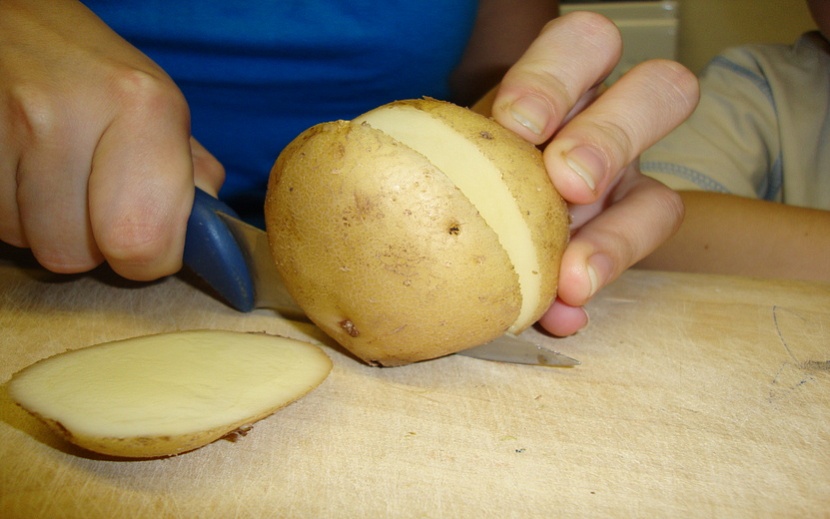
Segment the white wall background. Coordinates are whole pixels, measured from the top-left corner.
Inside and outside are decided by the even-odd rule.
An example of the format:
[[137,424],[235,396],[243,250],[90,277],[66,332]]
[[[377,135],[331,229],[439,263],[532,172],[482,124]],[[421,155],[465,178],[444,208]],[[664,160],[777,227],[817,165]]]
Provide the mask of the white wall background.
[[815,28],[805,0],[679,0],[678,60],[696,73],[713,57],[724,48],[738,44],[768,42],[791,43],[803,32]]
[[[748,43],[793,43],[801,33],[815,28],[805,0],[672,0],[676,8],[671,10],[671,15],[677,17],[676,32],[673,36],[673,57],[695,72],[699,72],[710,59],[727,47]],[[644,29],[635,35],[629,34],[626,44],[631,57],[639,58],[645,55],[652,57],[665,57],[667,42],[656,31],[655,23],[660,23],[659,2],[570,2],[563,0],[561,4],[563,12],[573,9],[584,9],[597,10],[611,17],[619,16],[624,35],[632,30],[632,23],[644,22]],[[643,11],[650,13],[647,20],[636,20]]]

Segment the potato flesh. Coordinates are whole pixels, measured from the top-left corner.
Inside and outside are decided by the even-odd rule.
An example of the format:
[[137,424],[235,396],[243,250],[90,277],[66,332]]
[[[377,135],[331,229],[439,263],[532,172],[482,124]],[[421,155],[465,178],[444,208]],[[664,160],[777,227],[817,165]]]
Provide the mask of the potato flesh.
[[539,257],[528,226],[515,199],[503,179],[501,171],[488,159],[474,143],[440,120],[421,110],[406,105],[392,105],[373,110],[355,119],[355,123],[366,123],[372,127],[383,132],[426,157],[435,167],[447,175],[476,208],[490,227],[495,231],[518,276],[522,300],[519,315],[510,331],[514,331],[516,323],[522,326],[531,321],[540,301],[541,293]]
[[[355,355],[372,365],[394,366],[439,357],[493,340],[506,332],[517,333],[532,325],[549,307],[556,295],[560,262],[569,234],[568,208],[548,177],[540,149],[490,119],[451,103],[425,98],[392,102],[354,120],[323,123],[304,131],[282,151],[271,172],[265,206],[266,226],[275,262],[291,295],[320,328]],[[532,279],[522,288],[516,266],[494,228],[470,199],[427,155],[367,122],[379,112],[399,106],[430,116],[416,130],[431,133],[442,124],[458,135],[442,134],[440,141],[463,139],[471,143],[475,163],[484,159],[497,166],[500,182],[490,183],[490,190],[509,193],[522,219],[504,235],[509,236],[515,228],[528,229],[539,270],[524,270]],[[450,144],[442,148],[458,156],[470,155],[470,146]],[[412,127],[411,111],[394,110],[405,119],[396,128]],[[535,306],[521,291],[530,287],[539,292]],[[482,172],[468,167],[464,169],[475,175],[474,184],[482,182]],[[506,220],[505,214],[491,213],[491,220]]]
[[[216,331],[190,331],[133,338],[68,352],[40,361],[15,375],[10,384],[11,397],[21,406],[66,434],[68,439],[93,450],[96,440],[111,440],[120,446],[109,453],[130,456],[129,439],[146,444],[156,438],[173,439],[173,453],[136,450],[138,456],[175,454],[175,438],[182,438],[187,450],[194,447],[186,441],[187,437],[212,432],[206,443],[269,414],[308,393],[325,379],[331,368],[331,360],[316,346],[291,339],[260,334]],[[92,439],[87,444],[76,439]]]
[[320,124],[304,132],[282,152],[272,171],[265,205],[266,224],[275,262],[293,298],[319,327],[354,354],[372,365],[399,365],[444,355],[483,343],[503,334],[517,318],[521,304],[517,275],[493,231],[452,181],[420,154],[371,126],[342,121]]

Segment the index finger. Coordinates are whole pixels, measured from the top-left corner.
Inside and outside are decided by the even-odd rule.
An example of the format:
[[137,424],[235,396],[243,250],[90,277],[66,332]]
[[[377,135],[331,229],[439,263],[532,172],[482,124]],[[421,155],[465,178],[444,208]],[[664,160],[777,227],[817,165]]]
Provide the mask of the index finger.
[[534,144],[546,142],[560,126],[585,93],[603,81],[616,65],[621,55],[622,43],[620,33],[615,24],[601,15],[588,12],[575,12],[550,21],[524,54],[510,69],[503,78],[493,103],[492,114],[497,121]]
[[671,131],[692,113],[698,98],[698,87],[696,77],[680,64],[666,60],[652,60],[636,65],[582,111],[577,114],[561,129],[545,150],[546,166],[558,191],[570,202],[581,204],[593,203],[601,198],[622,172],[642,152]]

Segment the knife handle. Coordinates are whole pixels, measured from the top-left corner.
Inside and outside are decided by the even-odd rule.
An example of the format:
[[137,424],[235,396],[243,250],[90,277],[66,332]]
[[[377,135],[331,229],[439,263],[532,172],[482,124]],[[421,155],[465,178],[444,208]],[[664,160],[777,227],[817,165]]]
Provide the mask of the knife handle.
[[196,187],[194,203],[187,225],[183,260],[185,265],[191,269],[233,307],[239,311],[246,312],[253,310],[255,298],[253,281],[243,253],[229,229],[217,214],[219,212],[238,217],[230,207]]

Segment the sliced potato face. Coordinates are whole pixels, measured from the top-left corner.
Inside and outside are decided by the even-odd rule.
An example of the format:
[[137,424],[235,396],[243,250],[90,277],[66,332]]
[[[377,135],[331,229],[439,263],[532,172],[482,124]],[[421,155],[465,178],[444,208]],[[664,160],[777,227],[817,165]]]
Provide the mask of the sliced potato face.
[[568,208],[549,179],[540,150],[492,120],[456,105],[432,99],[400,101],[381,106],[350,121],[324,123],[306,130],[283,150],[272,169],[265,204],[266,227],[275,262],[293,298],[320,328],[368,364],[394,366],[435,358],[488,342],[507,332],[519,333],[539,319],[555,298],[561,257],[569,236]]
[[[423,157],[370,126],[334,123],[316,126],[280,155],[282,168],[271,177],[265,219],[276,264],[293,298],[320,328],[367,363],[391,366],[444,355],[503,334],[517,317],[521,302],[516,275],[497,237],[465,197]],[[342,150],[342,156],[332,157],[330,152]]]
[[[539,277],[542,270],[539,253],[526,218],[505,177],[503,165],[484,154],[481,146],[496,138],[494,132],[481,129],[471,138],[428,109],[424,111],[419,103],[394,103],[371,111],[353,120],[356,124],[366,123],[424,156],[454,184],[473,205],[490,228],[495,232],[517,275],[521,294],[521,310],[515,322],[521,329],[511,326],[511,331],[519,332],[532,323],[542,298],[548,296],[541,288]],[[438,104],[439,109],[448,107]]]
[[295,340],[261,334],[201,330],[138,337],[71,351],[45,359],[17,373],[9,384],[10,396],[20,405],[72,442],[91,451],[122,457],[153,457],[173,455],[203,446],[235,430],[265,417],[303,396],[320,384],[331,370],[331,361],[318,346]]

